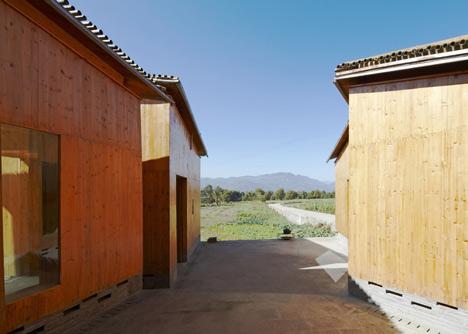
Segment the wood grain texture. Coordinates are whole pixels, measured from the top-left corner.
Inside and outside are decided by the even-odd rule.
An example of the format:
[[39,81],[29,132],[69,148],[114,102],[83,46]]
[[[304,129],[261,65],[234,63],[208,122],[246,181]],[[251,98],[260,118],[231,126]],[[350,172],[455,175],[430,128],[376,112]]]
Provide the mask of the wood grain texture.
[[335,163],[335,173],[336,177],[335,184],[336,211],[335,213],[336,225],[337,231],[344,235],[344,236],[348,236],[348,216],[349,208],[348,204],[349,200],[349,155],[347,147],[343,149],[341,155],[337,159]]
[[451,305],[468,308],[468,133],[468,74],[369,86],[355,87],[350,90],[350,135],[349,139],[350,199],[349,235],[350,247],[349,271],[352,276],[393,287]]
[[176,218],[177,222],[176,226],[177,246],[177,262],[180,263],[187,262],[187,216],[188,212],[187,205],[188,204],[187,197],[187,180],[185,177],[177,176],[176,179]]
[[[5,309],[5,298],[4,277],[4,273],[3,256],[4,258],[3,244],[1,248],[0,246],[0,333],[3,333],[2,334],[6,332]],[[0,227],[0,240],[3,240],[3,215],[0,215],[0,220],[2,227],[1,229]],[[2,199],[2,193],[0,190],[0,202]],[[1,177],[0,179],[0,188],[1,190],[2,182]]]
[[143,175],[144,221],[144,275],[157,277],[160,286],[170,286],[177,276],[177,210],[176,203],[177,199],[176,182],[177,175],[187,178],[187,244],[186,249],[191,252],[199,241],[200,233],[200,158],[191,145],[191,134],[185,126],[176,107],[169,104],[148,104],[141,107],[142,133]]
[[143,272],[145,276],[153,276],[157,278],[161,286],[167,286],[169,282],[169,213],[169,147],[170,143],[169,138],[170,134],[169,125],[169,113],[167,105],[162,104],[148,105],[143,104],[141,108],[142,150],[143,178],[143,260]]
[[[200,158],[196,152],[192,143],[193,139],[193,134],[188,131],[176,107],[171,104],[170,113],[171,144],[170,147],[171,152],[170,161],[170,186],[171,190],[170,194],[171,218],[171,231],[176,231],[177,224],[176,203],[176,176],[178,175],[187,178],[187,203],[186,207],[187,213],[187,244],[188,258],[200,240]],[[177,263],[177,258],[173,259],[171,255],[171,264]],[[176,244],[176,240],[171,239],[171,244]],[[171,237],[176,237],[176,233],[171,233]]]
[[[2,121],[45,131],[52,129],[57,133],[80,137],[95,141],[115,144],[131,150],[140,150],[139,123],[134,121],[140,116],[135,110],[138,100],[113,82],[102,73],[31,22],[1,2],[1,28],[0,36],[5,44],[1,51],[2,62],[0,67],[2,82],[0,89],[0,107],[6,111],[2,113]],[[117,118],[116,113],[123,109],[127,110]]]
[[61,284],[6,305],[6,330],[12,330],[25,323],[29,323],[76,303],[94,293],[111,286],[129,277],[140,274],[142,270],[142,214],[140,120],[138,99],[43,30],[0,0],[0,40],[4,43],[0,51],[0,122],[44,131],[60,135],[61,172],[60,177],[61,204],[60,208]]
[[1,0],[41,27],[45,31],[96,68],[104,73],[107,77],[112,79],[127,91],[141,99],[157,100],[169,102],[171,101],[160,89],[146,79],[139,73],[126,63],[103,43],[90,35],[89,31],[76,22],[75,18],[71,18],[60,9],[58,5],[51,1],[6,0]]

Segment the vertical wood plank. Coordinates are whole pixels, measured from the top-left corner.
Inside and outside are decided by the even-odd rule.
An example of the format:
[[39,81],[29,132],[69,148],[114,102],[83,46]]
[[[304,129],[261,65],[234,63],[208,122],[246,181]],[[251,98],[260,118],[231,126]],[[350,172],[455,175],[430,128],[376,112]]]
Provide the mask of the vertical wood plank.
[[0,39],[5,43],[0,49],[0,76],[0,122],[39,130],[60,135],[61,147],[61,205],[60,210],[61,284],[20,300],[5,305],[0,297],[0,323],[9,331],[70,306],[98,291],[111,287],[125,279],[142,273],[142,199],[140,125],[139,100],[70,49],[12,8],[0,0]]
[[349,197],[349,188],[348,190],[349,182],[349,152],[347,146],[336,161],[335,170],[336,177],[335,186],[336,210],[335,214],[336,218],[336,227],[339,232],[345,236],[348,236],[348,217],[349,211],[348,207]]
[[[144,205],[144,273],[162,276],[170,284],[177,276],[177,175],[187,179],[186,213],[187,217],[187,236],[185,248],[189,255],[200,239],[200,158],[190,144],[192,134],[187,129],[175,105],[158,104],[156,105],[143,105],[141,109],[142,119],[141,127],[142,131],[142,138]],[[192,215],[192,200],[194,204],[194,211]]]
[[373,85],[352,88],[350,92],[349,168],[350,182],[349,210],[350,274],[359,278],[373,281],[451,305],[468,308],[467,234],[468,218],[467,200],[468,182],[467,164],[468,142],[468,73],[396,83]]
[[[5,319],[5,297],[4,274],[4,252],[3,223],[3,214],[1,214],[0,217],[1,226],[0,231],[0,238],[1,242],[0,253],[0,334],[6,332]],[[2,190],[2,181],[0,176],[0,203],[2,203],[2,207],[3,209]],[[0,163],[0,175],[2,175],[1,165]],[[1,146],[1,135],[0,137],[0,148]]]

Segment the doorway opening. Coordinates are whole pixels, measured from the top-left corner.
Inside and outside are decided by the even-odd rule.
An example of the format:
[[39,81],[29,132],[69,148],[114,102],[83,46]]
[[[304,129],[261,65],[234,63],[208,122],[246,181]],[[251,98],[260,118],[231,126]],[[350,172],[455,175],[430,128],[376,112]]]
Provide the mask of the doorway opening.
[[176,176],[176,193],[177,191],[176,200],[177,234],[177,262],[181,263],[187,261],[187,178],[179,176]]

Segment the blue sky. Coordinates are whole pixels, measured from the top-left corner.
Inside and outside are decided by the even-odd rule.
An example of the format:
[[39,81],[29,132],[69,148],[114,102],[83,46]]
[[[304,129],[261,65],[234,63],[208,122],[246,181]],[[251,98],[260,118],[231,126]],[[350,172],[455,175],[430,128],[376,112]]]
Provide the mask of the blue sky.
[[85,0],[71,1],[148,72],[177,75],[181,78],[210,156],[202,159],[202,177],[254,175],[280,171],[297,173],[324,180],[334,180],[334,165],[324,163],[347,121],[347,105],[332,83],[335,65],[344,61],[447,38],[468,33],[466,23],[467,1],[369,1],[357,1],[191,0],[141,0],[137,1]]

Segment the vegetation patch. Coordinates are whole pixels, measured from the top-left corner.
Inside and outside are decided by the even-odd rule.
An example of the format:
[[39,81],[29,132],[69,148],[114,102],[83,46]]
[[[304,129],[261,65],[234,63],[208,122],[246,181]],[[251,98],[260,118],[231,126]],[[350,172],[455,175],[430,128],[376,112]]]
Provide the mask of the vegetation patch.
[[301,238],[308,237],[323,237],[334,235],[329,226],[313,226],[308,224],[300,225],[290,223],[285,218],[268,207],[265,203],[257,201],[241,202],[227,205],[202,207],[202,216],[201,237],[203,241],[215,236],[220,240],[246,240],[277,239],[283,232],[283,228],[289,228],[295,237]]
[[298,200],[313,199],[329,199],[335,197],[335,193],[315,190],[309,192],[301,191],[297,192],[292,190],[286,191],[281,188],[276,190],[275,192],[271,191],[266,191],[259,188],[254,191],[243,192],[226,189],[219,187],[213,188],[210,184],[201,190],[201,206],[221,205],[229,203],[245,201],[243,202],[252,201],[273,201],[271,200],[279,201],[300,199]]

